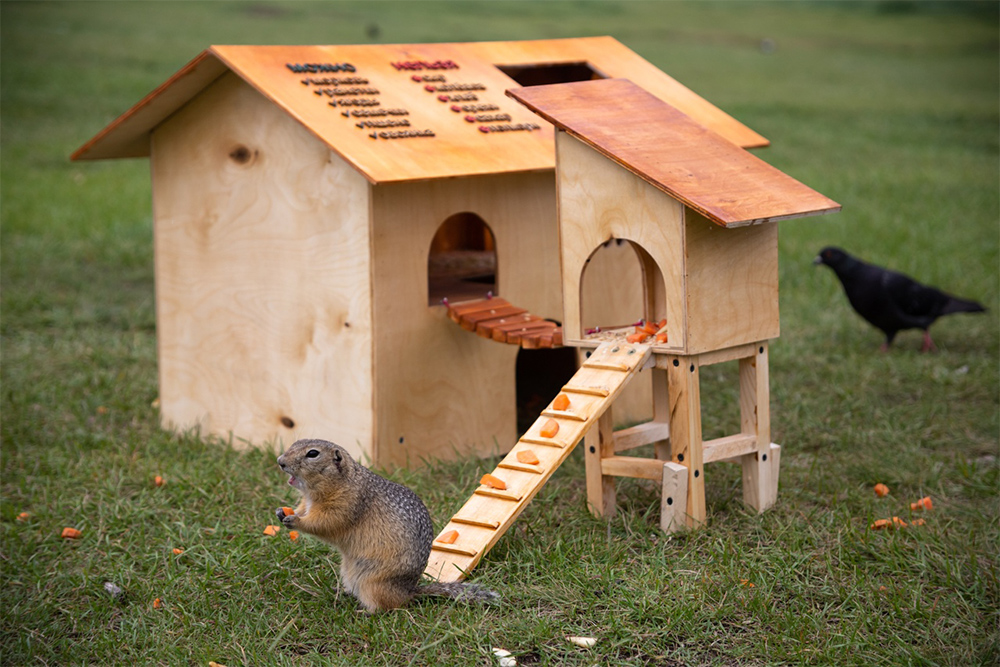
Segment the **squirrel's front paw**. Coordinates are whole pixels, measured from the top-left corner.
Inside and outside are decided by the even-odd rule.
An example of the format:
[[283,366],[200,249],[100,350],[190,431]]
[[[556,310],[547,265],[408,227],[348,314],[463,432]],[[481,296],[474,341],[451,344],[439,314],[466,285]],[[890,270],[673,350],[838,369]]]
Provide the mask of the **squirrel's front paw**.
[[288,529],[293,529],[297,527],[299,522],[299,517],[294,514],[289,515],[285,516],[280,508],[278,514],[279,521]]
[[283,523],[284,525],[289,526],[288,519],[294,519],[297,517],[293,514],[286,515],[285,507],[278,507],[275,512],[275,514],[279,522]]

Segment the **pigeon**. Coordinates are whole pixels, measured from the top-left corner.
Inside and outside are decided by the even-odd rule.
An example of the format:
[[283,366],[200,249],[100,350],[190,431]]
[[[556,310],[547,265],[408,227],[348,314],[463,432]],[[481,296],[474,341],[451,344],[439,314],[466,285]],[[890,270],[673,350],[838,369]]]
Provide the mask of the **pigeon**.
[[881,347],[882,352],[887,351],[897,333],[902,330],[917,328],[925,332],[921,352],[937,350],[930,336],[928,329],[939,317],[950,314],[964,312],[970,313],[985,312],[985,308],[978,302],[955,297],[932,287],[926,286],[907,276],[891,270],[863,262],[837,247],[827,247],[822,249],[813,264],[825,264],[833,270],[842,284],[849,301],[854,310],[871,324],[886,333],[886,340]]

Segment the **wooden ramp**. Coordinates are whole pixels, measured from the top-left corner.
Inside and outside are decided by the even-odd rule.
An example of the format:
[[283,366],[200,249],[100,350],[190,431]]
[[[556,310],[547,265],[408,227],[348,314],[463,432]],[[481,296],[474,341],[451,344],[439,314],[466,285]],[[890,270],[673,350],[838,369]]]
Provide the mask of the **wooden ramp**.
[[463,302],[448,305],[448,316],[464,329],[474,332],[483,337],[529,349],[560,347],[562,343],[562,328],[553,322],[532,314],[525,309],[513,305],[498,296],[484,299]]
[[[505,490],[481,484],[466,503],[435,538],[425,575],[443,582],[462,580],[499,539],[591,427],[613,402],[627,383],[645,366],[651,355],[650,346],[613,341],[601,345],[591,354],[561,391],[570,401],[568,408],[558,410],[551,403],[491,474],[506,484]],[[446,544],[440,539],[452,531],[457,531],[457,539]],[[554,422],[558,427],[557,433],[544,435]],[[536,459],[537,463],[524,462]]]

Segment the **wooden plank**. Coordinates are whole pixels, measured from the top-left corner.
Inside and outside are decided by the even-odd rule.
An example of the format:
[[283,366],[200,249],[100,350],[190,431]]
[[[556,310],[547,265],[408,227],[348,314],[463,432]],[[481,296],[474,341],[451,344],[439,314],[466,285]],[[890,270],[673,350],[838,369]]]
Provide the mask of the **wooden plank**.
[[482,527],[486,528],[495,529],[499,527],[500,523],[499,521],[490,521],[482,520],[477,517],[465,517],[457,515],[451,518],[451,522],[454,523],[464,524]]
[[293,120],[265,100],[231,72],[206,88],[200,96],[160,125],[151,137],[158,356],[161,416],[165,428],[192,429],[230,439],[239,447],[249,442],[280,447],[302,437],[319,437],[341,443],[353,456],[377,460],[373,405],[373,318],[368,183]]
[[617,431],[615,435],[614,452],[620,452],[625,451],[660,441],[669,439],[670,435],[669,423],[652,421]]
[[664,461],[659,460],[633,457],[608,456],[602,459],[600,465],[603,475],[619,476],[654,480],[658,481],[662,480]]
[[585,456],[588,508],[594,516],[607,519],[613,517],[616,512],[616,485],[613,476],[605,474],[602,463],[605,457],[613,455],[613,425],[614,417],[610,407],[598,420],[597,426],[588,430],[584,443],[586,448]]
[[609,393],[608,389],[604,387],[591,387],[568,384],[563,387],[562,391],[569,393],[576,393],[592,395],[600,397],[606,397]]
[[752,434],[736,434],[703,442],[703,462],[707,463],[732,459],[755,452],[757,447],[756,436]]
[[[605,414],[607,442],[611,443],[611,416],[608,410],[626,384],[643,366],[651,354],[648,346],[632,346],[610,343],[598,349],[601,358],[608,360],[621,360],[631,366],[627,373],[579,369],[573,380],[582,384],[599,383],[609,387],[609,396],[592,398],[602,402],[601,408],[591,410],[592,418],[589,422],[562,421],[558,436],[568,445],[557,449],[545,449],[536,453],[544,467],[542,474],[498,467],[493,474],[507,483],[507,491],[502,491],[480,486],[456,515],[465,518],[475,517],[478,521],[488,523],[499,522],[499,527],[495,530],[466,525],[466,529],[460,533],[463,547],[477,550],[477,555],[470,559],[452,562],[443,556],[432,556],[425,571],[427,575],[447,582],[464,577],[469,571],[509,527],[538,491],[570,453],[574,444]],[[535,438],[540,427],[548,418],[540,417],[529,429],[527,438]],[[523,437],[504,461],[509,461],[518,449],[528,446]]]
[[664,462],[662,472],[661,518],[660,523],[661,529],[667,532],[674,532],[684,529],[688,523],[686,514],[687,510],[687,499],[688,471],[686,467],[672,462]]
[[432,545],[432,550],[443,551],[443,552],[459,554],[469,556],[476,556],[478,552],[476,550],[451,544],[443,544],[435,541]]
[[685,114],[625,79],[606,79],[508,90],[507,94],[521,102],[558,128],[585,142],[610,159],[725,228],[839,211],[840,205],[695,122]]
[[671,442],[672,462],[686,466],[688,473],[686,512],[686,522],[690,528],[704,523],[706,516],[704,489],[702,438],[700,406],[699,368],[695,362],[696,357],[678,357],[679,364],[668,363]]
[[771,448],[770,431],[768,354],[768,344],[760,344],[756,356],[740,360],[740,392],[741,430],[748,436],[754,439],[754,450],[741,458],[744,503],[762,512],[770,507],[776,497],[776,484],[771,477],[773,471],[769,456]]

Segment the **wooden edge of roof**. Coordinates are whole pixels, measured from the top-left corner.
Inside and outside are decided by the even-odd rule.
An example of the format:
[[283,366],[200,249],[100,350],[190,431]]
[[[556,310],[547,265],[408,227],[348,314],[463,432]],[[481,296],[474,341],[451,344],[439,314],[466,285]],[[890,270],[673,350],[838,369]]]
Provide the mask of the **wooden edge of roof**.
[[[742,154],[742,159],[758,163],[762,168],[775,171],[816,194],[822,204],[792,213],[771,216],[741,219],[723,216],[637,168],[589,137],[582,135],[557,117],[525,98],[522,92],[530,89],[512,88],[505,91],[506,95],[517,101],[558,129],[568,134],[607,158],[720,226],[727,228],[741,227],[838,212],[842,209],[841,205],[793,178],[745,149],[727,140],[689,117],[668,103],[650,94],[639,86],[626,79],[603,79],[604,82],[618,81],[629,85],[653,98],[666,109],[681,116],[714,140],[720,141]],[[591,85],[597,82],[578,82],[551,85],[555,86]]]
[[[148,94],[141,100],[105,127],[70,156],[72,161],[132,157],[149,157],[149,141],[140,141],[125,132],[126,141],[112,140],[112,135],[118,134],[122,129],[134,124],[144,127],[154,127],[174,113],[178,106],[168,100],[164,104],[164,94],[169,90],[174,93],[170,98],[190,99],[225,72],[228,67],[218,59],[210,49],[206,49]],[[139,139],[149,136],[146,132],[139,132]]]

